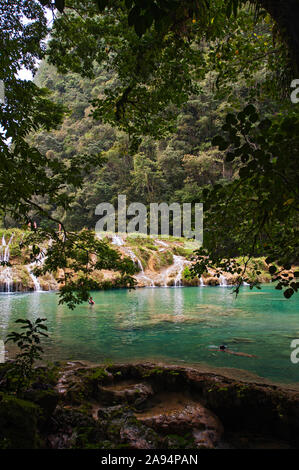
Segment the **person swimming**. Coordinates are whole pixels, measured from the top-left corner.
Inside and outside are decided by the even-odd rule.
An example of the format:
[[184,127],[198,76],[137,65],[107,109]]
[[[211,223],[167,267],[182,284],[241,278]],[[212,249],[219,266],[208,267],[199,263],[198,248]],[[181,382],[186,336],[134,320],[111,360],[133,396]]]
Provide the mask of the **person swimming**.
[[211,349],[215,349],[218,351],[226,352],[226,353],[238,356],[247,357],[255,358],[258,356],[241,352],[236,352],[228,349],[227,346],[222,344],[222,345],[218,346],[220,347],[214,346],[209,348]]
[[94,305],[95,303],[92,297],[91,296],[88,300],[88,302],[90,305]]

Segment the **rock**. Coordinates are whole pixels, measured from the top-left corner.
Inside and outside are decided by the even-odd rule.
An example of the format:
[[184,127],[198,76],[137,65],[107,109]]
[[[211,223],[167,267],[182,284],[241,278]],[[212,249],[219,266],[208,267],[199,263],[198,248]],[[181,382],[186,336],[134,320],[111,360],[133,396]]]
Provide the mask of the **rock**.
[[41,409],[43,413],[43,419],[47,422],[53,413],[58,403],[59,399],[59,394],[55,390],[49,389],[48,390],[34,389],[33,388],[28,390],[23,394],[25,399],[38,405]]
[[124,410],[122,405],[117,405],[115,406],[107,407],[103,408],[99,408],[97,412],[97,418],[102,421],[107,421],[112,419],[121,417],[123,414]]
[[38,406],[28,401],[19,399],[12,396],[1,394],[0,409],[0,449],[34,449],[40,446],[40,441],[37,424],[41,410]]
[[97,446],[97,443],[102,441],[104,437],[102,424],[97,422],[90,416],[85,413],[73,409],[69,409],[65,407],[58,406],[53,414],[52,425],[48,435],[48,446],[51,448],[70,448],[74,447],[79,448],[84,448],[90,444]]
[[165,403],[165,412],[155,414],[155,408],[147,413],[145,416],[137,415],[137,419],[145,425],[150,427],[156,431],[165,434],[173,434],[181,436],[186,436],[189,432],[193,435],[195,446],[201,448],[214,448],[220,440],[223,432],[223,427],[218,418],[211,412],[199,403],[189,402],[186,398],[186,402],[179,406],[177,404],[177,409],[167,410],[167,406]]
[[[39,379],[24,394],[25,400],[14,397],[8,385],[5,394],[0,392],[0,448],[33,448],[45,446],[52,448],[120,448],[127,447],[133,449],[253,448],[280,448],[299,447],[299,392],[268,384],[242,381],[189,367],[149,363],[113,365],[105,368],[85,366],[81,363],[67,363],[62,370],[59,379],[56,371],[41,370]],[[0,369],[0,379],[4,385],[8,365],[2,365]],[[56,382],[56,391],[52,388]]]
[[107,371],[102,367],[95,367],[91,368],[85,367],[82,368],[82,363],[76,362],[69,362],[63,371],[61,371],[59,379],[56,385],[56,389],[64,400],[76,404],[80,404],[83,399],[97,399],[99,395],[99,386],[103,384],[108,384],[114,379],[111,373]]
[[109,387],[99,387],[99,395],[100,401],[104,404],[108,405],[124,403],[135,404],[140,408],[146,400],[153,395],[153,391],[151,385],[142,383],[129,385],[126,384],[121,387],[116,385],[112,385]]
[[113,442],[116,447],[125,446],[132,449],[155,449],[159,448],[160,436],[153,430],[139,422],[134,415],[132,410],[126,407],[110,407],[110,416],[106,424],[102,423],[105,428],[105,432],[108,439]]
[[137,381],[144,380],[151,384],[155,394],[162,390],[191,392],[196,400],[217,416],[221,422],[226,432],[256,434],[265,438],[281,440],[295,447],[299,447],[299,392],[295,390],[290,390],[273,385],[241,381],[189,367],[175,366],[169,366],[161,364],[144,363],[140,364],[126,364],[109,367],[110,372],[121,374],[127,381],[133,378]]
[[121,442],[125,443],[129,445],[131,449],[153,449],[158,448],[157,440],[157,436],[151,433],[146,427],[142,428],[135,426],[127,426],[127,425],[120,430],[120,436]]

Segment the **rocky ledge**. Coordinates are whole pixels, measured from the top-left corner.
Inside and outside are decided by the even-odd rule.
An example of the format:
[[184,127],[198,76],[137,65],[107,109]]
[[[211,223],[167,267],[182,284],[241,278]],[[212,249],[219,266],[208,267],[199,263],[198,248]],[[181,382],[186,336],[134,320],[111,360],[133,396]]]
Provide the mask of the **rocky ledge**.
[[[121,237],[115,234],[108,234],[103,232],[101,239],[105,240],[110,246],[119,252],[120,256],[130,258],[136,266],[135,280],[137,287],[166,287],[189,286],[218,286],[237,285],[239,275],[226,272],[221,275],[211,268],[203,274],[201,278],[191,276],[190,270],[194,262],[193,258],[194,250],[199,249],[199,244],[194,240],[170,237],[166,239],[132,236],[125,234]],[[54,272],[49,272],[37,277],[36,268],[42,267],[45,261],[50,240],[42,245],[39,259],[29,264],[30,249],[22,247],[22,242],[27,233],[17,229],[0,232],[0,260],[2,264],[0,268],[0,292],[19,292],[59,290],[64,284],[64,273],[61,268]],[[121,277],[119,273],[103,269],[93,271],[91,276],[95,289],[102,289],[127,287],[127,283]],[[257,258],[248,263],[247,275],[247,281],[269,282],[271,278],[264,258]],[[242,267],[245,261],[240,258],[238,261]],[[254,266],[259,269],[259,275],[253,270]]]
[[239,381],[212,373],[203,372],[189,367],[171,366],[152,364],[124,364],[105,367],[90,366],[78,363],[57,364],[51,368],[38,368],[36,381],[18,397],[11,394],[7,372],[9,363],[0,367],[0,448],[94,448],[103,449],[124,448],[139,449],[264,448],[299,448],[299,392],[272,385]]

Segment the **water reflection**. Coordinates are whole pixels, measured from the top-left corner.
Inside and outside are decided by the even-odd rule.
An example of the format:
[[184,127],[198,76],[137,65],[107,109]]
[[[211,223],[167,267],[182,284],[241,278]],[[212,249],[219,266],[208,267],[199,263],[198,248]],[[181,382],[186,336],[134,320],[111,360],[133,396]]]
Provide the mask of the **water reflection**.
[[[144,360],[161,359],[169,362],[204,363],[219,367],[230,367],[247,370],[272,379],[286,382],[299,381],[299,369],[290,362],[289,357],[290,339],[298,337],[298,299],[294,298],[287,302],[281,302],[280,292],[276,292],[270,285],[263,288],[263,295],[250,295],[251,291],[246,287],[242,288],[240,295],[236,300],[229,290],[215,287],[173,288],[148,288],[129,291],[124,289],[92,293],[96,304],[91,308],[87,303],[70,310],[64,305],[58,305],[58,296],[54,293],[40,293],[0,295],[0,339],[4,338],[8,332],[16,329],[15,320],[20,317],[33,320],[39,317],[46,317],[50,337],[44,342],[48,359],[80,359],[98,362],[108,359],[115,362],[140,359]],[[215,353],[209,349],[209,345],[218,345],[223,343],[229,345],[230,349],[258,356],[257,359]]]

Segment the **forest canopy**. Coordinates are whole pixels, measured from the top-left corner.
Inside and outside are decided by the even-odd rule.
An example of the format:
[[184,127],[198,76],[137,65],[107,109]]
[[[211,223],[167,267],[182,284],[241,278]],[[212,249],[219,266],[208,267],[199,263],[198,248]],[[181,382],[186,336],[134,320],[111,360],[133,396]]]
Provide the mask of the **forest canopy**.
[[[7,223],[26,223],[38,219],[41,228],[33,233],[37,255],[39,242],[48,236],[54,240],[44,269],[70,268],[70,255],[72,268],[85,274],[77,284],[66,277],[64,300],[79,302],[85,299],[91,286],[87,278],[94,266],[90,261],[91,253],[96,253],[102,265],[122,270],[124,276],[133,274],[133,267],[114,256],[103,242],[95,241],[90,230],[78,235],[77,230],[94,227],[94,207],[101,200],[113,203],[116,194],[126,193],[130,199],[148,204],[155,201],[203,202],[205,215],[204,247],[198,252],[194,273],[200,275],[211,264],[240,275],[240,283],[247,273],[234,263],[235,256],[244,256],[244,263],[253,256],[262,255],[267,257],[273,278],[288,298],[299,288],[295,277],[287,274],[290,264],[298,262],[298,106],[290,102],[290,84],[298,68],[297,21],[298,1],[176,1],[98,1],[84,0],[26,2],[18,0],[13,7],[1,1],[1,72],[0,79],[5,82],[6,100],[1,106],[1,160],[0,177],[1,207]],[[42,60],[35,82],[19,80],[15,75],[22,66],[36,72],[38,60]],[[46,14],[52,9],[51,32],[47,25]],[[62,223],[64,238],[56,234],[57,223]]]

